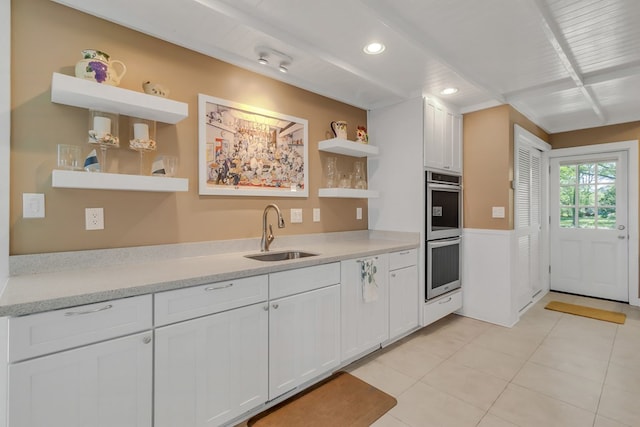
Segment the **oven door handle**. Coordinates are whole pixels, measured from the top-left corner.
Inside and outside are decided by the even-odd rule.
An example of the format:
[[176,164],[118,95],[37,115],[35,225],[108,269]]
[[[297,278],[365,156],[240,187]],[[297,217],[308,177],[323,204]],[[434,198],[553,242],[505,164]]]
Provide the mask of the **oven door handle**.
[[428,242],[428,246],[435,248],[453,245],[458,244],[460,244],[462,239],[459,236],[458,238],[450,239],[446,239],[435,241],[430,241]]
[[459,185],[435,184],[437,183],[428,183],[427,186],[429,189],[448,190],[446,191],[456,192],[460,192],[461,188]]

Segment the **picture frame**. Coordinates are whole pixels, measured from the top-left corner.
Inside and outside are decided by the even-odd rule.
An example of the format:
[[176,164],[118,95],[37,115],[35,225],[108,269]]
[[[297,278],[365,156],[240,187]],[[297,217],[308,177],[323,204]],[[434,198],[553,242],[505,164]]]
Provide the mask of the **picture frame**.
[[202,94],[198,94],[199,143],[199,195],[293,197],[308,197],[308,120]]

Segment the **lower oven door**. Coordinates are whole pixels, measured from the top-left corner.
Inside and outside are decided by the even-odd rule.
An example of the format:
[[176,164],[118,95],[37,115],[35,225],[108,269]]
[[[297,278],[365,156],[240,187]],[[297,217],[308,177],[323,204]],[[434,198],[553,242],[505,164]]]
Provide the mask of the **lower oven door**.
[[458,288],[461,286],[461,237],[456,238],[431,241],[427,241],[426,246],[426,296],[428,300]]

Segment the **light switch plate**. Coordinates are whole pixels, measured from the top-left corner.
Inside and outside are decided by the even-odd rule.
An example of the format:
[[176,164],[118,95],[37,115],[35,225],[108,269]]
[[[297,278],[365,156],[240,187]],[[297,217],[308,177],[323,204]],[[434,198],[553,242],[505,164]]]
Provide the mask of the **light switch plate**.
[[303,222],[302,213],[302,209],[291,209],[290,212],[290,221],[292,224],[295,223],[301,223]]
[[313,208],[313,222],[320,222],[320,208]]
[[505,216],[505,208],[503,207],[492,207],[492,218],[504,218]]
[[23,193],[23,218],[45,218],[45,205],[44,194],[40,193]]
[[361,207],[357,207],[356,210],[356,219],[358,220],[362,220],[362,209]]

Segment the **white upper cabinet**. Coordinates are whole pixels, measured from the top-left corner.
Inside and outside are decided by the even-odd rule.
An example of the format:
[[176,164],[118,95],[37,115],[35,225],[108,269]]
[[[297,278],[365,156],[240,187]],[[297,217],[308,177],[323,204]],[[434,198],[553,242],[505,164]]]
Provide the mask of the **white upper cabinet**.
[[424,154],[424,165],[426,168],[458,173],[462,174],[462,116],[448,110],[444,107],[436,104],[430,100],[425,100],[424,140],[425,147]]

